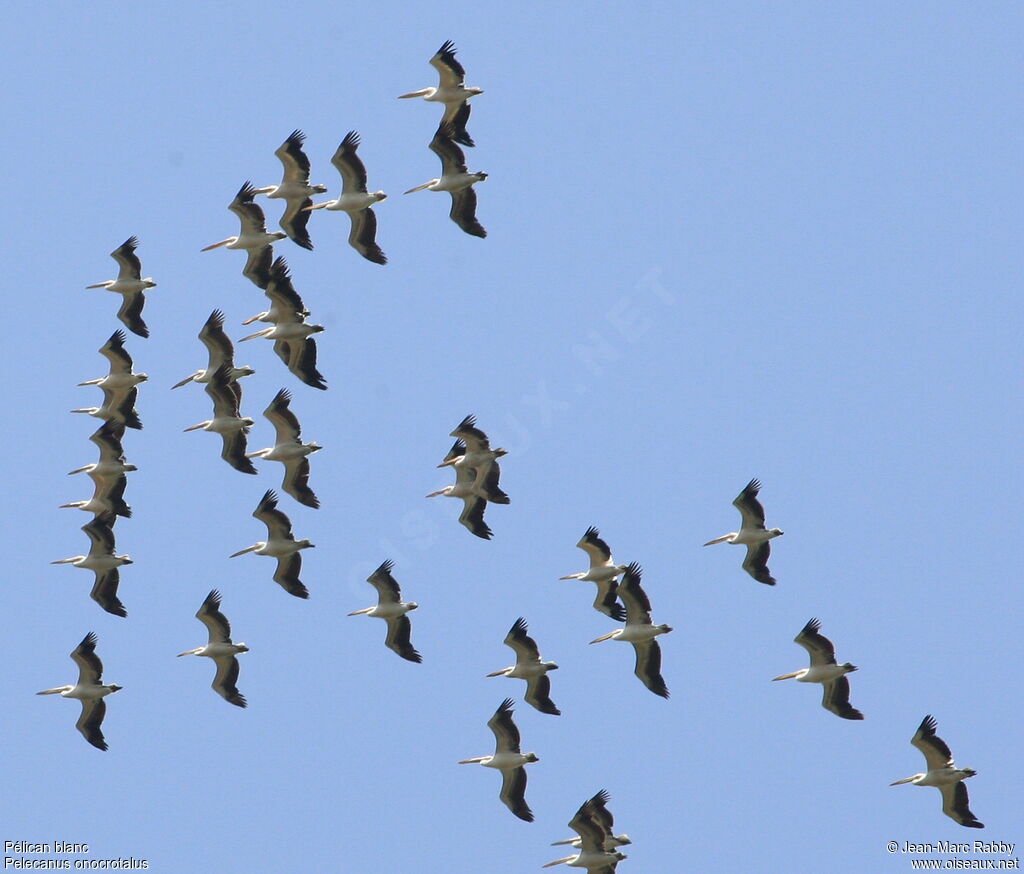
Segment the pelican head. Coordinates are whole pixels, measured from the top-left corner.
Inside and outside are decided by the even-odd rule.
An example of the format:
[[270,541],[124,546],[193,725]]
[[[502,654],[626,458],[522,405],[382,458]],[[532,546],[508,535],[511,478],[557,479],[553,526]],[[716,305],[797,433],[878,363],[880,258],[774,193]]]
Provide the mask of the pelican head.
[[414,610],[418,608],[418,604],[415,602],[409,602],[405,604],[407,611]]
[[785,533],[781,529],[777,528],[773,528],[768,530],[768,535],[773,538],[779,536],[783,535]]
[[539,757],[533,752],[524,753],[525,763],[534,763],[539,761]]

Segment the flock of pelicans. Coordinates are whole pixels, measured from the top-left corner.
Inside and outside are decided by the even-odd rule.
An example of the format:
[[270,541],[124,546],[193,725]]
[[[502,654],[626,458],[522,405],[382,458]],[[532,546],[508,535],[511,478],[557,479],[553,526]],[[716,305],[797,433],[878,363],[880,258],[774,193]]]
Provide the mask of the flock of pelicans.
[[[302,247],[313,248],[306,228],[312,211],[322,208],[348,212],[351,222],[350,245],[366,259],[382,265],[388,260],[376,242],[376,219],[372,206],[387,195],[368,191],[366,170],[356,153],[360,138],[354,131],[345,136],[331,160],[342,176],[342,194],[335,200],[314,204],[311,198],[327,189],[309,183],[310,163],[302,149],[304,134],[296,129],[275,152],[285,168],[281,185],[256,188],[246,181],[229,206],[241,221],[240,233],[203,249],[222,247],[247,251],[243,274],[267,294],[269,309],[246,320],[270,325],[242,339],[268,338],[287,369],[306,385],[323,390],[328,385],[317,369],[315,335],[324,327],[306,322],[309,312],[294,288],[285,258],[273,256],[273,244],[286,236]],[[113,530],[117,517],[132,516],[124,497],[128,473],[137,469],[125,459],[122,442],[126,430],[143,428],[134,404],[145,373],[134,373],[123,330],[117,330],[99,350],[109,363],[108,375],[79,384],[102,388],[103,405],[73,410],[103,421],[90,439],[99,450],[99,460],[70,472],[89,474],[94,485],[92,498],[61,505],[93,513],[93,519],[81,528],[91,541],[88,553],[54,561],[94,572],[91,596],[106,612],[123,618],[128,614],[118,595],[120,567],[133,563],[129,555],[117,555]],[[309,484],[310,455],[322,447],[302,440],[300,423],[290,407],[291,392],[281,388],[264,412],[277,434],[273,446],[247,452],[247,434],[254,421],[241,415],[241,379],[255,373],[251,367],[234,365],[234,346],[224,331],[225,314],[214,309],[197,336],[207,349],[207,364],[173,386],[200,383],[213,403],[213,417],[183,430],[207,430],[222,436],[222,458],[238,472],[257,474],[252,458],[281,462],[285,471],[280,489],[306,508],[319,509],[320,502]],[[670,697],[661,672],[662,653],[657,638],[673,629],[655,622],[638,563],[618,564],[596,527],[589,527],[576,545],[588,555],[589,568],[560,578],[593,582],[598,590],[592,607],[622,625],[590,643],[615,640],[633,644],[636,676],[655,696]],[[464,72],[450,40],[429,60],[441,77],[439,86],[401,95],[443,103],[445,112],[429,147],[442,159],[443,176],[410,190],[448,191],[452,197],[451,217],[468,235],[487,236],[475,216],[474,184],[487,174],[468,172],[460,145],[475,145],[466,129],[472,97],[483,92],[464,86]],[[454,468],[455,483],[428,495],[462,499],[461,523],[476,537],[489,540],[493,533],[483,518],[488,504],[509,504],[509,497],[499,487],[499,459],[506,456],[467,415],[450,434],[456,440],[438,467]],[[522,753],[510,697],[504,700],[487,723],[495,738],[494,754],[461,760],[501,771],[500,799],[520,820],[534,820],[526,799],[526,765],[539,760],[534,752]],[[615,870],[629,837],[615,834],[604,789],[583,803],[568,824],[578,837],[556,843],[573,845],[577,853],[552,862],[606,874]],[[928,770],[891,784],[912,783],[941,789],[944,813],[965,827],[983,828],[970,810],[963,780],[976,772],[956,767],[948,746],[937,736],[935,719],[926,715],[910,742],[924,754]],[[861,720],[864,715],[850,704],[849,663],[837,664],[833,643],[820,633],[820,623],[812,618],[793,640],[809,652],[810,666],[773,679],[822,684],[822,706],[842,719]],[[296,539],[274,489],[266,491],[252,515],[266,526],[267,538],[233,554],[232,558],[251,552],[277,560],[273,580],[294,597],[309,598],[301,579],[301,550],[315,546],[309,539]],[[108,749],[102,731],[107,697],[122,687],[103,683],[96,634],[88,633],[70,655],[79,670],[78,682],[38,692],[80,700],[82,709],[76,727],[93,747]],[[179,654],[209,657],[216,667],[212,688],[228,702],[243,708],[248,704],[238,688],[239,656],[249,647],[232,641],[230,623],[221,610],[221,594],[213,589],[195,614],[207,629],[208,643]],[[766,527],[758,480],[752,479],[733,502],[741,516],[740,528],[704,544],[730,543],[747,547],[742,567],[754,579],[769,586],[777,583],[768,568],[772,540],[784,532]],[[525,701],[543,714],[561,715],[551,696],[549,672],[559,666],[543,659],[523,617],[517,619],[503,641],[515,652],[515,664],[487,675],[526,680]],[[423,661],[412,643],[409,614],[418,604],[404,601],[390,561],[383,562],[367,579],[377,592],[377,604],[348,614],[378,617],[387,622],[386,646],[411,663]],[[105,288],[122,296],[118,317],[133,334],[149,337],[142,315],[145,291],[157,283],[143,276],[134,236],[110,253],[119,266],[118,278],[86,287]],[[269,232],[256,195],[286,200],[280,231]]]

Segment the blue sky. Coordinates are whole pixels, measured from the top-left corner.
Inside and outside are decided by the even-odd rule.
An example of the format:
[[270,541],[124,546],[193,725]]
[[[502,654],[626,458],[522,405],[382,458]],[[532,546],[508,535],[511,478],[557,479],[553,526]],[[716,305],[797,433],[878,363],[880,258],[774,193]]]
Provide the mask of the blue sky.
[[[580,802],[605,787],[619,828],[635,839],[619,871],[778,871],[811,864],[832,873],[910,870],[910,855],[886,853],[887,841],[1021,841],[1019,542],[1008,536],[1020,493],[1021,8],[1010,2],[595,4],[497,8],[454,2],[439,14],[408,3],[275,5],[259,2],[162,6],[34,4],[9,17],[4,72],[8,300],[32,302],[6,340],[14,452],[9,465],[7,647],[16,653],[4,674],[5,840],[88,842],[91,858],[144,857],[155,871],[521,872],[539,870]],[[246,478],[221,462],[217,437],[181,431],[210,415],[202,390],[168,387],[206,362],[196,334],[212,309],[223,308],[233,338],[266,298],[241,275],[241,253],[199,249],[238,230],[226,206],[244,179],[265,186],[280,179],[274,150],[294,127],[304,129],[315,181],[339,189],[329,158],[348,129],[359,130],[371,185],[392,195],[376,209],[386,268],[363,261],[346,244],[347,218],[319,211],[309,224],[316,251],[278,245],[317,323],[326,393],[298,384],[262,340],[242,345],[236,358],[258,370],[244,385],[253,449],[273,440],[262,411],[279,388],[290,387],[305,437],[326,447],[312,459],[319,512],[281,497],[298,535],[318,544],[305,554],[306,603],[273,584],[270,559],[227,556],[264,535],[250,514],[265,489],[281,484],[277,464]],[[116,525],[127,620],[105,615],[88,597],[91,575],[47,562],[84,550],[86,514],[56,507],[91,494],[91,483],[64,473],[94,460],[93,420],[66,412],[100,396],[74,384],[106,372],[97,350],[117,327],[115,297],[84,286],[114,276],[108,252],[134,233],[146,273],[159,282],[146,301],[151,339],[129,338],[137,369],[150,375],[137,404],[145,429],[126,435],[133,517]],[[631,647],[586,644],[614,626],[590,607],[593,584],[557,580],[587,562],[573,544],[596,524],[620,561],[640,561],[656,619],[676,628],[662,642],[670,701],[655,698],[633,677]],[[435,83],[428,59],[446,38],[457,43],[475,98],[469,168],[491,174],[477,189],[487,240],[468,237],[449,221],[446,195],[400,193],[438,174],[429,143],[440,109],[396,95]],[[508,452],[501,480],[512,504],[488,510],[494,541],[474,539],[457,522],[459,502],[422,497],[452,479],[436,468],[467,412]],[[923,765],[908,739],[928,712],[962,764],[979,770],[968,789],[984,831],[967,831],[942,815],[936,790],[886,785]],[[864,723],[843,722],[819,708],[819,688],[769,680],[806,664],[792,638],[812,615],[858,672],[850,679]],[[527,750],[534,824],[519,822],[498,802],[498,774],[454,763],[493,751],[487,718],[511,694]],[[93,629],[109,681],[125,687],[109,701],[104,755],[75,732],[78,704],[32,694],[75,678],[68,652]],[[246,653],[238,685],[251,704],[241,712],[210,691],[212,664],[173,656],[206,640],[193,612],[215,586]],[[737,526],[731,499],[756,475],[769,521],[786,532],[773,551],[774,590],[743,574],[740,549],[700,544]],[[384,623],[345,614],[373,603],[366,575],[387,557],[415,611],[412,634],[424,664],[408,664],[383,647]],[[484,675],[511,662],[501,638],[519,615],[558,670],[552,677],[557,719],[522,704],[523,683]]]

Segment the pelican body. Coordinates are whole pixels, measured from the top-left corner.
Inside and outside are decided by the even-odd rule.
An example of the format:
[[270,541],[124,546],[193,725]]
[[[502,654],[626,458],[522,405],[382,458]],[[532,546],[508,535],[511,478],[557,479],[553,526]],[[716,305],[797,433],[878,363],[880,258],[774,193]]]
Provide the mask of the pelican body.
[[520,733],[512,718],[512,699],[506,698],[487,723],[495,737],[496,745],[494,754],[459,761],[459,764],[475,763],[501,771],[503,780],[499,797],[514,815],[527,822],[533,822],[534,816],[525,799],[527,780],[525,765],[539,760],[534,752],[522,753]]
[[936,735],[937,722],[932,716],[926,715],[910,742],[921,751],[926,760],[927,770],[893,782],[892,786],[910,783],[919,786],[935,786],[941,791],[943,802],[942,809],[945,814],[961,825],[970,828],[985,828],[969,808],[969,796],[964,780],[977,774],[975,770],[968,768],[957,768],[948,745]]
[[654,625],[651,616],[651,604],[640,583],[642,571],[638,563],[632,562],[626,569],[617,590],[626,609],[626,623],[623,628],[617,629],[594,640],[590,644],[598,643],[609,639],[632,643],[636,653],[635,674],[649,690],[663,698],[669,698],[669,692],[661,673],[661,652],[656,636],[671,632],[672,628],[666,624]]
[[38,692],[37,695],[60,694],[62,697],[81,700],[82,710],[75,727],[91,745],[103,751],[108,749],[101,727],[106,711],[105,697],[124,688],[115,684],[103,684],[101,680],[103,668],[102,663],[95,653],[98,638],[95,633],[89,632],[70,655],[79,668],[79,677],[77,683],[53,688]]
[[751,480],[732,503],[740,511],[742,519],[741,527],[738,532],[730,532],[703,545],[707,546],[723,542],[747,546],[747,553],[742,566],[754,579],[768,585],[775,585],[776,581],[768,569],[767,564],[771,551],[770,540],[785,533],[777,528],[765,529],[765,512],[757,497],[762,484],[756,478]]
[[407,614],[419,606],[414,602],[402,602],[400,586],[391,573],[394,565],[392,561],[386,559],[366,580],[378,591],[378,604],[348,614],[349,616],[366,615],[384,619],[387,623],[388,629],[385,643],[387,647],[406,660],[418,663],[422,662],[422,657],[411,643],[411,624]]
[[247,707],[247,701],[237,688],[239,667],[236,655],[250,651],[245,643],[232,643],[230,623],[220,610],[221,596],[217,590],[212,589],[195,615],[208,629],[208,644],[178,654],[179,657],[190,655],[202,656],[212,659],[216,665],[216,672],[211,687],[228,702],[242,708]]
[[488,674],[487,677],[505,676],[509,678],[526,680],[527,684],[526,701],[541,712],[553,715],[560,715],[560,711],[550,697],[550,680],[546,673],[559,667],[556,663],[541,660],[539,649],[535,641],[527,632],[527,623],[523,617],[519,617],[504,638],[504,643],[516,652],[516,664]]
[[141,278],[141,263],[135,252],[139,242],[137,237],[132,236],[110,254],[119,265],[118,278],[87,286],[88,289],[105,288],[109,291],[122,294],[123,300],[117,316],[133,333],[143,337],[149,337],[149,330],[141,316],[145,301],[143,292],[149,288],[156,287],[156,283],[151,277]]

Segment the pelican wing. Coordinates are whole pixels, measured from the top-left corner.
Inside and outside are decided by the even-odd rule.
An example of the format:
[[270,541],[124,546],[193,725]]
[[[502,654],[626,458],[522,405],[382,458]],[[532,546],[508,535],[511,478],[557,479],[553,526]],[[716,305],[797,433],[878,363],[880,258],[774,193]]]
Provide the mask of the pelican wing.
[[850,705],[850,685],[848,677],[844,675],[823,684],[822,706],[827,710],[842,718],[852,720],[860,720],[864,718],[862,713]]
[[395,564],[390,560],[386,560],[366,579],[376,590],[378,594],[378,602],[396,604],[401,603],[401,592],[400,587],[391,572]]
[[632,641],[636,657],[634,673],[650,691],[659,696],[667,699],[670,694],[661,673],[661,664],[662,658],[660,646],[656,639],[651,638],[643,641]]
[[312,213],[309,209],[312,205],[312,200],[308,197],[302,198],[290,198],[286,200],[287,205],[280,221],[280,225],[290,239],[298,245],[311,251],[314,247],[307,230],[307,226]]
[[98,639],[94,632],[89,632],[70,655],[73,661],[77,664],[79,671],[78,685],[100,685],[103,669],[102,663],[95,651]]
[[527,786],[527,775],[525,767],[521,766],[515,768],[502,771],[502,785],[499,795],[501,800],[516,817],[528,822],[533,822],[534,816],[525,799],[525,793]]
[[439,73],[440,88],[451,88],[460,86],[464,83],[465,71],[461,64],[456,58],[457,50],[451,40],[447,40],[432,57],[429,62]]
[[302,561],[300,551],[277,559],[277,567],[273,579],[293,596],[305,599],[309,597],[308,589],[299,579]]
[[509,504],[510,500],[507,494],[499,488],[500,467],[497,461],[492,461],[484,467],[478,468],[475,480],[488,501],[499,504]]
[[472,533],[483,539],[491,539],[493,532],[485,522],[484,517],[487,501],[483,497],[469,496],[464,498],[464,509],[458,520]]
[[301,434],[301,426],[296,416],[290,409],[291,393],[286,389],[280,389],[264,412],[264,416],[271,422],[275,429],[277,444],[283,444],[297,442]]
[[309,487],[308,482],[310,471],[310,463],[308,457],[302,457],[284,462],[285,471],[282,483],[282,489],[300,503],[316,510],[320,507],[320,502],[314,491]]
[[215,309],[208,318],[197,336],[208,350],[208,364],[207,371],[212,374],[225,364],[232,368],[234,361],[234,347],[224,330],[225,315],[221,310]]
[[317,368],[317,348],[316,341],[310,337],[304,340],[289,342],[289,354],[288,369],[305,384],[321,390],[327,390],[325,378]]
[[277,312],[276,324],[302,322],[309,313],[305,306],[301,297],[294,287],[286,259],[282,256],[274,260],[270,270],[270,281],[264,290],[266,296],[271,300],[272,309]]
[[457,439],[439,466],[444,466],[445,463],[461,457],[465,456],[467,449],[466,445],[461,439]]
[[642,568],[634,561],[627,567],[617,589],[617,594],[621,598],[627,614],[627,623],[634,624],[648,625],[652,624],[651,611],[651,605],[648,597],[641,585]]
[[600,790],[588,802],[590,812],[593,819],[603,830],[606,837],[612,835],[614,824],[614,818],[607,806],[610,796],[606,790]]
[[111,461],[124,463],[125,459],[123,452],[122,439],[125,432],[125,426],[123,422],[117,422],[113,420],[107,420],[88,438],[98,447],[101,461]]
[[452,204],[450,212],[450,217],[465,233],[482,238],[487,236],[486,230],[476,218],[477,198],[475,188],[470,185],[455,191],[451,191]]
[[520,745],[521,740],[519,731],[512,718],[513,710],[513,702],[511,698],[506,698],[487,723],[496,738],[496,754],[506,752],[521,753]]
[[984,826],[969,809],[969,801],[968,790],[963,780],[950,784],[945,784],[938,787],[942,793],[943,803],[942,809],[945,814],[963,826],[974,828],[984,828]]
[[116,330],[98,351],[109,360],[110,373],[125,374],[132,374],[133,361],[130,355],[124,347],[126,336],[123,330]]
[[364,164],[357,154],[360,138],[356,131],[349,131],[338,147],[331,161],[342,177],[342,193],[367,193],[367,174]]
[[116,549],[113,528],[115,518],[114,514],[109,512],[96,515],[93,520],[80,528],[90,538],[90,548],[89,557],[95,557],[112,555]]
[[239,190],[234,199],[228,208],[239,218],[242,235],[256,234],[267,233],[265,214],[261,206],[254,202],[255,192],[250,182],[246,181]]
[[82,711],[76,723],[76,728],[91,745],[101,750],[106,751],[108,747],[101,729],[102,723],[106,714],[106,704],[103,698],[81,699]]
[[127,617],[126,609],[117,596],[117,592],[119,584],[119,570],[117,566],[103,571],[95,571],[95,581],[89,597],[96,601],[107,613],[122,617]]
[[734,499],[733,504],[740,512],[742,517],[742,528],[753,529],[764,529],[765,512],[757,497],[762,484],[755,477],[747,485],[739,495]]
[[387,627],[386,646],[405,659],[417,663],[423,662],[420,654],[411,643],[411,623],[407,613],[400,616],[387,618]]
[[491,447],[488,436],[480,429],[476,427],[476,418],[472,414],[466,416],[454,430],[449,435],[462,440],[471,452],[478,452],[489,451]]
[[268,539],[273,540],[294,540],[291,521],[285,513],[278,509],[278,498],[276,492],[272,489],[265,492],[259,504],[252,514],[256,518],[263,522],[268,527]]
[[746,548],[746,555],[742,564],[743,569],[756,580],[767,585],[775,585],[776,581],[770,572],[767,566],[771,551],[770,541],[766,540],[756,544],[748,544]]
[[452,176],[468,172],[463,150],[454,142],[451,136],[451,127],[443,123],[438,129],[428,146],[440,159],[442,163],[442,176]]
[[611,563],[612,557],[610,547],[599,535],[599,530],[591,525],[577,544],[577,547],[585,551],[589,558],[591,567],[604,566]]
[[225,363],[216,370],[204,387],[213,404],[215,418],[238,418],[240,414],[237,396],[231,386],[230,373],[230,367]]
[[619,585],[615,579],[608,580],[597,583],[597,593],[593,605],[595,609],[619,622],[627,622],[627,611],[618,601],[618,593]]
[[383,265],[387,263],[387,258],[376,241],[377,219],[372,207],[367,207],[356,212],[349,212],[351,227],[348,242],[358,253],[371,262]]
[[799,634],[794,638],[794,642],[803,647],[810,655],[810,664],[814,666],[831,665],[836,664],[835,651],[834,646],[830,640],[819,633],[820,623],[816,618],[812,618],[806,624]]
[[133,279],[137,280],[141,279],[141,263],[135,251],[139,243],[137,236],[132,236],[112,252],[111,256],[117,263],[119,267],[118,280]]
[[539,661],[540,657],[539,648],[535,641],[527,632],[527,624],[525,618],[519,617],[504,638],[504,643],[515,651],[517,663],[529,663]]
[[271,268],[274,257],[272,244],[267,244],[260,247],[252,248],[247,250],[247,259],[246,264],[242,271],[243,275],[260,288],[265,290],[271,280]]
[[471,105],[465,100],[460,103],[450,103],[445,105],[445,110],[440,125],[447,128],[454,141],[468,147],[475,147],[475,142],[466,129],[471,112]]
[[582,805],[568,824],[580,837],[580,848],[584,854],[598,854],[603,853],[605,832],[601,825],[594,817],[590,799]]
[[560,715],[560,711],[550,697],[551,680],[546,673],[527,679],[527,690],[524,697],[526,702],[541,712],[553,715]]
[[149,330],[141,316],[145,302],[143,291],[132,291],[124,294],[117,316],[120,321],[134,333],[145,338],[149,338]]
[[295,129],[274,153],[280,160],[284,169],[282,181],[292,183],[308,183],[310,171],[310,162],[302,147],[305,140],[305,133],[299,129]]
[[210,592],[195,615],[206,627],[208,631],[208,644],[221,643],[231,644],[231,630],[229,621],[220,610],[221,600],[221,594],[215,589]]
[[221,655],[214,659],[217,667],[214,679],[211,686],[214,690],[230,703],[243,708],[247,707],[247,701],[237,688],[237,681],[239,673],[239,663],[235,655]]
[[939,770],[953,765],[953,757],[950,749],[946,743],[936,735],[937,723],[933,716],[927,715],[922,721],[917,731],[911,740],[912,744],[920,750],[926,759],[928,770]]
[[222,448],[221,457],[231,466],[240,472],[248,474],[254,474],[258,473],[251,459],[246,457],[247,441],[247,427],[242,427],[231,431],[222,433]]

